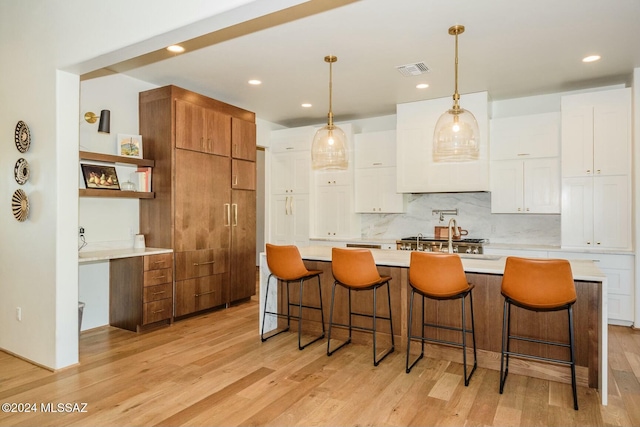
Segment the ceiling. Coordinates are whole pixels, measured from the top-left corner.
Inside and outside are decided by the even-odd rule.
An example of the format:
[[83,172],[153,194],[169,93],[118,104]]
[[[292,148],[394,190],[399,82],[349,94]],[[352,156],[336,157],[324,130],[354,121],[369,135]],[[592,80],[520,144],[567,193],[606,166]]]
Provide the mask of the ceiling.
[[[452,96],[454,89],[454,60],[455,38],[448,34],[448,27],[463,24],[467,29],[459,38],[459,93],[488,91],[492,101],[630,82],[633,69],[640,66],[640,0],[311,0],[315,8],[300,8],[273,14],[251,23],[240,24],[234,31],[218,32],[182,43],[188,50],[180,55],[156,55],[123,62],[106,68],[158,85],[174,84],[255,112],[258,118],[289,127],[326,122],[329,97],[329,65],[322,59],[327,55],[336,55],[339,59],[333,66],[333,110],[336,122],[394,114],[398,103]],[[423,61],[431,71],[418,76],[404,77],[395,67]],[[591,54],[602,55],[601,61],[584,64],[580,59]],[[249,86],[248,79],[260,79],[263,83],[258,86]],[[429,83],[428,89],[415,89],[418,83]],[[303,102],[312,103],[312,108],[301,108]]]

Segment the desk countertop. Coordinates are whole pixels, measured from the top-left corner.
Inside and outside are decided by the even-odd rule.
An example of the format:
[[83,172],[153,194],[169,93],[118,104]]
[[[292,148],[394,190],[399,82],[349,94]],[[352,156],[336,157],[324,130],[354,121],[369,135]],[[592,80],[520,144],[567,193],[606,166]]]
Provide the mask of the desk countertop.
[[103,261],[112,259],[151,255],[174,252],[172,249],[158,248],[143,248],[141,249],[131,248],[112,249],[93,251],[79,252],[79,263],[85,263],[99,261]]

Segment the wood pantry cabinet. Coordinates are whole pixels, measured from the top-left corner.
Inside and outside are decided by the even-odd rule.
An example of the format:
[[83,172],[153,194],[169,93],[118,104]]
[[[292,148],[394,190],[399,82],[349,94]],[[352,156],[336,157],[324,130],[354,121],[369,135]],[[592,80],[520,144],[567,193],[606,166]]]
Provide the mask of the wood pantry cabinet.
[[141,257],[137,256],[110,260],[110,288],[109,325],[137,332],[139,332],[149,326],[155,326],[161,322],[170,323],[173,319],[173,253],[168,253]]
[[256,216],[255,181],[255,114],[250,112],[174,86],[168,86],[139,93],[140,132],[145,140],[145,154],[155,160],[154,179],[155,199],[140,201],[140,231],[145,234],[147,246],[172,248],[175,252],[175,316],[179,317],[247,298],[255,293],[255,220]]

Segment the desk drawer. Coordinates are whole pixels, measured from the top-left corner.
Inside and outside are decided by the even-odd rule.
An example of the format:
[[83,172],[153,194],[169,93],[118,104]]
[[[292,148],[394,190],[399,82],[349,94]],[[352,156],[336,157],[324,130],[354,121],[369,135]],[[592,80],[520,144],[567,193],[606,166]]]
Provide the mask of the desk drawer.
[[163,320],[170,319],[172,314],[172,298],[168,298],[162,300],[150,302],[144,304],[143,320],[143,324],[147,324],[152,323]]
[[166,283],[160,285],[145,287],[143,291],[143,302],[146,303],[172,297],[172,283]]
[[160,269],[171,268],[173,267],[173,253],[167,253],[165,254],[150,255],[144,257],[144,271]]
[[171,283],[173,280],[173,268],[165,268],[165,269],[145,271],[144,274],[144,287],[153,286],[166,283]]

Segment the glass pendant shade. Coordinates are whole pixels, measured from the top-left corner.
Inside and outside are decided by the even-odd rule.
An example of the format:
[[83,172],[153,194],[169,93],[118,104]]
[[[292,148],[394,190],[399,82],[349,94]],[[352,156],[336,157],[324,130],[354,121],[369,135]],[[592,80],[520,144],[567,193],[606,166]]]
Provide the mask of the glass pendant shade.
[[448,33],[455,36],[455,89],[453,97],[454,103],[452,108],[444,112],[437,121],[434,132],[433,147],[433,162],[454,162],[473,161],[478,159],[480,139],[479,127],[476,118],[471,112],[460,107],[459,101],[460,97],[458,90],[458,35],[464,33],[465,27],[460,24],[449,28]]
[[312,166],[313,170],[348,169],[348,153],[345,133],[341,128],[335,125],[325,125],[317,131],[314,137],[311,148]]
[[442,114],[436,124],[434,133],[433,152],[433,159],[437,162],[449,162],[470,161],[477,160],[479,156],[479,129],[477,121],[474,115],[467,110],[460,108],[457,109],[453,108]]

